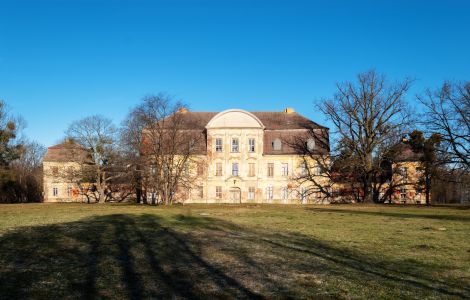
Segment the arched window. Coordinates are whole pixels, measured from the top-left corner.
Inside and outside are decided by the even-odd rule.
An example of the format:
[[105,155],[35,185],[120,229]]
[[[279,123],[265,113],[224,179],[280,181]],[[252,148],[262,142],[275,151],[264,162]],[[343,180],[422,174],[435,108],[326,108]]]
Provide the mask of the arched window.
[[315,140],[313,138],[309,138],[307,141],[307,148],[309,151],[313,151],[315,147]]
[[282,143],[280,139],[278,138],[276,138],[272,143],[273,150],[281,150],[282,146]]

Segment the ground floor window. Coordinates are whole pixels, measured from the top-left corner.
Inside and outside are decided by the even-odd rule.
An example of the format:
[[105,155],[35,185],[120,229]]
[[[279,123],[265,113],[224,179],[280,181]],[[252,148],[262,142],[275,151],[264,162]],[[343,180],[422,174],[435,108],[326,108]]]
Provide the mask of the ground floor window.
[[67,197],[69,197],[69,199],[72,195],[72,189],[73,188],[69,187],[67,189]]
[[198,196],[201,200],[203,197],[203,186],[199,186],[197,190],[198,194]]
[[217,199],[221,199],[222,197],[222,187],[220,186],[216,186],[216,197]]
[[407,192],[406,194],[406,190],[407,189],[403,188],[401,189],[400,190],[400,197],[402,200],[406,200]]
[[283,187],[281,192],[282,194],[282,199],[286,201],[287,199],[288,201],[288,189],[287,187]]
[[58,188],[57,187],[53,187],[53,191],[52,189],[53,193],[53,196],[56,197],[58,196]]
[[272,186],[268,186],[266,189],[266,197],[268,200],[272,200],[273,198],[273,188]]
[[248,199],[250,200],[254,200],[255,198],[255,187],[249,187],[248,190]]

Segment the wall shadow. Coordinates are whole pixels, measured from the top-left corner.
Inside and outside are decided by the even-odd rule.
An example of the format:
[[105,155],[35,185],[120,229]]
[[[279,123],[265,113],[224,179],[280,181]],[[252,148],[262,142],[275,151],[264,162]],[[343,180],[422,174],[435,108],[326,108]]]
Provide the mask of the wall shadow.
[[187,215],[179,215],[164,218],[151,214],[135,215],[126,213],[89,218],[74,222],[28,228],[10,232],[0,237],[0,299],[37,298],[104,298],[137,299],[151,298],[204,299],[208,298],[225,299],[247,298],[251,299],[272,298],[335,298],[368,297],[375,287],[394,295],[404,290],[413,295],[420,295],[470,298],[470,290],[463,279],[461,283],[437,279],[427,275],[428,266],[412,261],[403,261],[403,266],[385,261],[378,261],[300,234],[275,232],[244,228],[230,222],[212,218]]

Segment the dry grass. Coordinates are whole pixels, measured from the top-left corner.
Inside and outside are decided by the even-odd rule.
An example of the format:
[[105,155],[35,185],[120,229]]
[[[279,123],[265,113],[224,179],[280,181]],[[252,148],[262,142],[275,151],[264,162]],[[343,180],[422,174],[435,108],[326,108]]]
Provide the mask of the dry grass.
[[198,206],[156,207],[129,205],[28,204],[0,206],[0,299],[29,298],[225,298],[466,298],[470,297],[470,210],[461,208],[430,207],[358,206],[274,206],[258,205],[228,206]]

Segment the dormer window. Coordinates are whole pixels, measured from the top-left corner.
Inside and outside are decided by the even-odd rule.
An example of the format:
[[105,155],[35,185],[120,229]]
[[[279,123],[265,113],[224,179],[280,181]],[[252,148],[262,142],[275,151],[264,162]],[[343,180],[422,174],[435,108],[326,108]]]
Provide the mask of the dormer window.
[[307,146],[308,151],[313,151],[315,147],[315,140],[313,138],[309,138],[311,139],[308,139],[306,144]]
[[273,150],[278,151],[280,151],[282,148],[282,143],[280,139],[278,138],[277,138],[272,142],[272,146]]

